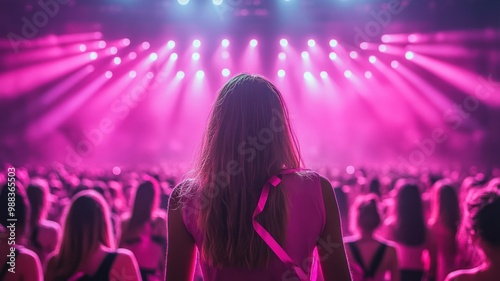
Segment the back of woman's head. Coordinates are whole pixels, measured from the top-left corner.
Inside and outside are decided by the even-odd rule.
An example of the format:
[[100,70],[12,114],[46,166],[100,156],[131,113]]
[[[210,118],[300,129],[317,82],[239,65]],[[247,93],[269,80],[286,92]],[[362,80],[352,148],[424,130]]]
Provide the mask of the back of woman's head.
[[133,201],[130,221],[129,223],[129,227],[134,228],[139,227],[151,221],[154,212],[157,208],[159,203],[160,189],[158,182],[153,178],[147,177],[141,182],[135,190],[133,197]]
[[436,182],[433,187],[432,221],[440,223],[456,234],[460,221],[460,210],[457,192],[449,180],[444,179]]
[[363,233],[367,234],[372,233],[380,226],[381,222],[381,218],[378,205],[378,197],[374,194],[371,194],[358,197],[353,207],[353,213],[351,225],[353,232]]
[[376,177],[375,177],[371,179],[369,183],[369,193],[372,193],[380,197],[381,195],[381,189],[380,191],[381,185],[380,180]]
[[398,180],[396,187],[397,192],[395,213],[396,217],[395,233],[394,234],[395,240],[400,243],[411,246],[415,246],[423,244],[426,238],[426,228],[423,211],[423,205],[421,195],[417,183],[406,180]]
[[48,184],[45,180],[41,179],[33,179],[29,184],[26,190],[27,196],[30,203],[31,209],[30,227],[36,227],[43,218],[44,220],[50,207],[49,198],[50,192]]
[[[220,91],[213,107],[205,135],[195,173],[196,180],[202,191],[200,195],[204,202],[198,218],[205,237],[201,256],[213,265],[239,266],[253,268],[264,265],[272,254],[269,248],[254,231],[252,225],[252,213],[257,203],[262,186],[269,177],[284,168],[299,168],[301,161],[299,150],[290,126],[286,106],[278,89],[270,82],[260,76],[241,74],[232,78]],[[286,202],[281,188],[271,190],[266,208],[259,218],[260,223],[279,241],[283,241],[286,218]]]
[[467,204],[466,215],[466,226],[470,232],[473,232],[478,237],[487,245],[495,248],[500,249],[500,191],[497,189],[490,188],[472,193]]
[[70,204],[65,211],[63,227],[63,235],[57,250],[56,258],[50,265],[47,273],[46,280],[64,280],[70,277],[77,270],[81,263],[86,262],[101,244],[114,249],[114,243],[110,223],[110,214],[107,204],[101,195],[95,191],[91,190],[86,191],[82,191],[75,195]]
[[9,219],[15,219],[15,230],[17,239],[21,239],[25,235],[28,228],[29,228],[30,208],[29,202],[26,198],[22,184],[20,182],[16,182],[16,187],[10,186],[9,187],[8,183],[4,184],[1,189],[0,194],[0,224],[5,227],[7,227],[13,222]]

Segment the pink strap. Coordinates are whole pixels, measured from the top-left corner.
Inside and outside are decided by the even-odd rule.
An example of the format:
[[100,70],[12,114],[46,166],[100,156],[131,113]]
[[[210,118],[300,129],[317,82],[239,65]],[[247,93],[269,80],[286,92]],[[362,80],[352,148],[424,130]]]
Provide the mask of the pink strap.
[[284,250],[271,235],[261,224],[257,222],[256,217],[258,215],[262,212],[266,204],[271,186],[276,187],[281,181],[278,175],[290,174],[301,170],[303,169],[287,169],[289,170],[284,170],[273,176],[265,183],[263,188],[256,208],[253,214],[252,219],[253,225],[255,230],[258,234],[268,245],[278,257],[282,262],[292,267],[297,275],[301,281],[305,281],[309,279],[307,275],[302,268],[295,263]]

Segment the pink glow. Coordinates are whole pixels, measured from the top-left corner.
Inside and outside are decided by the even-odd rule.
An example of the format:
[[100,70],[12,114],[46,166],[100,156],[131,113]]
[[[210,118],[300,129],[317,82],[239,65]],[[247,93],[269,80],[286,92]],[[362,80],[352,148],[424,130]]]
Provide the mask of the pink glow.
[[337,40],[333,39],[332,38],[329,42],[330,47],[336,47],[338,44]]
[[333,52],[330,52],[329,57],[331,60],[336,60],[337,58],[337,54]]
[[117,54],[117,50],[118,51],[116,47],[112,47],[109,49],[109,53],[113,55]]
[[365,78],[369,79],[372,78],[372,73],[370,71],[366,71],[364,75],[365,77]]
[[361,43],[360,44],[360,49],[365,50],[367,50],[369,45],[367,42],[363,42]]
[[121,44],[124,46],[129,46],[130,44],[130,39],[126,38],[125,38],[121,40]]
[[102,40],[98,42],[98,46],[99,48],[104,49],[106,46],[106,42]]
[[388,50],[387,49],[386,45],[381,44],[380,46],[379,44],[379,48],[378,48],[380,52],[384,52]]
[[230,43],[231,42],[227,39],[223,39],[221,42],[222,47],[228,47]]
[[179,79],[183,79],[185,77],[185,73],[182,71],[178,71],[176,75],[177,78]]
[[316,44],[315,40],[311,39],[309,39],[307,43],[309,47],[315,47]]
[[285,60],[286,58],[286,54],[283,52],[281,52],[278,54],[278,58],[281,60]]
[[175,41],[171,40],[170,39],[167,43],[167,46],[169,49],[173,49],[174,48],[176,44]]
[[85,52],[87,49],[86,45],[82,44],[79,46],[79,50],[82,52]]
[[344,72],[344,76],[347,78],[352,78],[353,75],[351,71],[349,70],[345,70]]
[[369,57],[369,62],[373,64],[376,62],[377,58],[376,57],[372,55],[372,56]]
[[148,50],[150,47],[150,43],[146,41],[141,44],[141,45],[144,50]]
[[129,72],[129,77],[131,78],[135,78],[137,75],[136,71],[133,70]]
[[129,59],[132,60],[136,59],[137,57],[137,53],[134,52],[130,52],[128,56]]
[[350,52],[350,56],[352,59],[356,59],[358,57],[358,53],[356,51],[352,51]]
[[278,69],[277,75],[280,77],[284,77],[286,74],[285,70],[281,69],[279,71]]
[[106,71],[105,76],[105,77],[109,79],[113,77],[113,73],[110,71]]
[[119,65],[121,62],[121,58],[119,57],[115,57],[113,60],[113,61],[115,65]]
[[284,47],[288,46],[288,40],[284,38],[280,39],[280,44],[283,48]]

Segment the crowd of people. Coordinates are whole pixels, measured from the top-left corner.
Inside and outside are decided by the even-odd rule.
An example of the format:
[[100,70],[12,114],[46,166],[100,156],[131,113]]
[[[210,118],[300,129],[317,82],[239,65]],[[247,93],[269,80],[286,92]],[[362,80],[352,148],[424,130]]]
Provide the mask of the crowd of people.
[[[1,210],[1,225],[0,262],[2,266],[0,280],[110,280],[124,276],[129,280],[164,280],[167,240],[167,228],[166,203],[179,177],[157,172],[125,173],[120,176],[52,171],[17,169],[15,207],[16,228],[15,233],[16,273],[8,272],[8,256],[10,249],[7,242],[10,233],[7,208]],[[400,281],[427,280],[444,281],[479,280],[498,280],[500,255],[500,179],[479,174],[459,177],[453,180],[442,175],[411,177],[370,176],[361,170],[356,176],[344,176],[331,179],[342,219],[342,229],[353,280],[387,280]],[[2,207],[8,205],[8,188],[5,182],[0,195]],[[201,281],[202,276],[198,269],[195,275]]]

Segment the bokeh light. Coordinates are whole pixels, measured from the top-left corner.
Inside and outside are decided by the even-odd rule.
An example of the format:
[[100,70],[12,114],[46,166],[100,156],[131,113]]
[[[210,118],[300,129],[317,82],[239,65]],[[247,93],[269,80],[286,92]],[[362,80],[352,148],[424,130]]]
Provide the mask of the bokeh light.
[[412,60],[414,57],[414,53],[411,51],[407,51],[405,54],[405,58],[408,60]]

